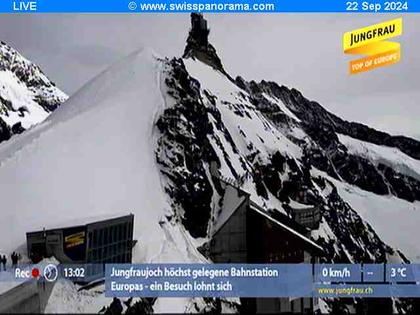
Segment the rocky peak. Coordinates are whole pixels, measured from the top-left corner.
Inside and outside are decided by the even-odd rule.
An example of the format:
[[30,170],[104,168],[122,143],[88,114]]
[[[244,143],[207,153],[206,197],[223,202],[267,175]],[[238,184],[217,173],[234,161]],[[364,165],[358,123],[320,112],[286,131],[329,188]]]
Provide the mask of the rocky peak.
[[184,51],[183,58],[188,58],[197,59],[206,64],[221,72],[225,75],[232,81],[234,80],[228,75],[224,69],[221,61],[217,54],[216,49],[209,43],[208,38],[210,31],[208,27],[207,21],[201,13],[191,13],[191,28],[187,40],[187,44]]
[[47,77],[39,67],[31,61],[27,59],[16,50],[0,40],[0,142],[7,140],[14,134],[20,133],[43,120],[62,103],[67,99],[67,95],[58,88]]

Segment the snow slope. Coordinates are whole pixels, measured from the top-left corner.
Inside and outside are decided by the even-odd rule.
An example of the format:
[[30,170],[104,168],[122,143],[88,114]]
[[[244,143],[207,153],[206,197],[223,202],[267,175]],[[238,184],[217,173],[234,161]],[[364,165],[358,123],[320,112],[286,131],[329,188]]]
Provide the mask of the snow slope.
[[413,158],[402,152],[397,148],[377,145],[375,144],[363,141],[341,134],[337,134],[339,140],[349,151],[349,153],[363,157],[373,162],[377,165],[380,163],[390,167],[399,172],[406,175],[420,180],[420,161]]
[[394,196],[382,196],[361,189],[357,187],[337,180],[316,169],[311,172],[315,176],[320,176],[326,178],[335,185],[341,197],[367,222],[372,226],[375,231],[383,241],[404,253],[411,261],[415,263],[420,261],[420,246],[418,241],[420,238],[420,231],[418,228],[418,222],[420,222],[420,202],[417,201],[413,203],[398,198]]
[[45,75],[40,68],[7,44],[0,42],[0,119],[4,121],[10,127],[19,122],[24,129],[26,129],[44,120],[54,109],[68,98],[66,94],[56,87]]
[[[107,216],[122,212],[135,214],[134,238],[138,241],[133,254],[133,262],[185,262],[202,261],[188,234],[181,225],[174,225],[166,221],[165,214],[171,214],[171,210],[161,186],[161,179],[154,161],[154,120],[162,110],[164,105],[160,89],[161,77],[161,64],[151,50],[146,49],[131,55],[94,79],[43,122],[30,130],[11,139],[0,147],[0,197],[2,208],[1,232],[0,245],[1,251],[6,252],[24,248],[26,232],[45,226],[58,226],[75,219],[79,222],[85,218],[87,223],[94,216]],[[91,312],[104,303],[100,293],[95,306],[89,296],[81,296],[86,305],[71,305],[74,300],[64,301],[61,292],[75,291],[72,286],[64,283],[58,285],[48,308],[56,311],[57,303],[62,305],[60,311]],[[164,299],[158,303],[160,309],[166,311],[183,311],[189,299],[178,299],[167,304]]]
[[227,164],[232,166],[237,176],[245,178],[242,189],[251,195],[253,201],[265,207],[284,211],[281,202],[271,195],[266,200],[257,194],[255,184],[250,182],[248,176],[253,167],[247,157],[258,152],[256,162],[266,164],[273,153],[279,152],[292,159],[300,159],[302,155],[302,149],[291,141],[266,118],[261,113],[256,107],[243,96],[246,92],[231,82],[224,74],[197,60],[184,59],[185,66],[190,76],[200,81],[201,92],[207,91],[216,97],[215,106],[220,113],[225,130],[219,130],[216,123],[212,121],[215,131],[210,140],[215,151],[221,163],[220,172],[223,177],[232,179],[236,178]]
[[[11,71],[0,71],[0,97],[7,101],[11,102],[11,111],[4,108],[0,112],[0,116],[9,126],[13,126],[16,122],[21,122],[23,127],[27,128],[45,119],[49,115],[39,104],[35,102],[33,93],[27,89],[26,85],[19,80]],[[22,117],[22,112],[19,110],[30,112]]]
[[[312,236],[321,242],[328,251],[329,259],[356,261],[362,260],[379,261],[394,254],[394,249],[398,249],[411,258],[415,258],[420,249],[409,237],[409,232],[390,241],[394,234],[392,212],[395,203],[384,204],[389,212],[388,221],[383,224],[380,212],[371,211],[371,216],[364,215],[369,209],[369,205],[349,202],[347,198],[333,194],[333,186],[318,187],[317,174],[310,175],[310,171],[316,168],[309,156],[308,146],[316,146],[315,142],[303,141],[310,136],[305,134],[305,129],[299,124],[304,122],[300,117],[297,119],[286,113],[292,119],[274,121],[273,116],[267,115],[266,106],[260,111],[257,97],[251,102],[249,92],[236,85],[223,73],[202,62],[192,59],[183,59],[189,77],[190,86],[197,87],[200,96],[194,99],[195,103],[178,103],[161,123],[175,127],[165,132],[175,138],[181,138],[207,152],[214,152],[220,164],[217,170],[222,178],[238,183],[242,190],[250,194],[252,200],[264,208],[276,210],[288,216],[287,207],[302,207],[294,198],[293,192],[286,192],[287,185],[292,185],[291,190],[305,190],[309,198],[309,204],[319,206],[323,216],[322,223],[319,229],[312,232]],[[185,183],[184,175],[197,170],[193,168],[185,168],[185,161],[180,158],[173,158],[169,164],[170,157],[193,155],[179,143],[175,144],[171,143],[162,149],[166,153],[161,162],[169,178],[178,180],[168,187],[173,196],[186,195],[190,192],[186,190],[175,191]],[[213,189],[206,192],[213,199],[201,199],[192,194],[192,201],[202,204],[211,203],[211,216],[210,229],[218,226],[229,214],[230,207],[220,212],[218,206],[222,197]],[[198,139],[198,134],[207,121],[211,124],[212,128],[206,129],[210,144]],[[200,158],[189,165],[211,164],[215,157],[199,155],[193,151]],[[192,118],[185,123],[185,111],[201,117],[196,121]],[[401,211],[410,203],[394,198]],[[276,113],[282,108],[277,103],[282,100],[271,98]],[[199,172],[198,178],[207,177],[208,183],[213,181],[206,172]],[[206,180],[197,180],[192,178],[199,188],[205,186]],[[351,161],[343,160],[348,169],[354,167]],[[291,134],[296,135],[298,130],[302,136],[297,140]],[[361,201],[369,203],[372,199],[368,196]],[[404,216],[404,223],[410,223],[409,218]],[[203,114],[195,106],[206,109]],[[337,188],[344,183],[337,180]],[[189,88],[188,84],[184,84],[183,91]],[[324,131],[320,130],[320,137],[325,136]],[[179,86],[175,81],[170,86]],[[326,173],[322,177],[330,180]],[[172,96],[177,93],[170,90]],[[190,207],[192,212],[198,209]],[[188,97],[196,97],[192,93]],[[352,193],[357,194],[357,188]],[[394,215],[399,216],[397,210]]]
[[[162,109],[163,104],[160,89],[159,63],[151,50],[143,50],[132,55],[103,73],[80,91],[43,123],[24,134],[16,137],[0,148],[0,196],[2,207],[1,234],[9,236],[0,238],[0,248],[7,253],[14,250],[25,242],[25,233],[41,226],[61,224],[66,220],[123,212],[135,214],[135,237],[139,244],[135,251],[134,261],[187,261],[195,258],[187,252],[187,245],[181,241],[188,236],[179,228],[163,223],[163,229],[159,224],[160,220],[164,221],[164,215],[171,212],[161,187],[159,173],[156,169],[153,152],[153,119]],[[168,240],[175,238],[178,245],[169,245]]]
[[[243,155],[250,153],[246,146],[249,142],[255,145],[266,157],[272,153],[279,150],[283,153],[292,157],[300,158],[303,150],[293,143],[256,109],[254,105],[244,99],[240,95],[243,91],[229,80],[226,76],[207,65],[199,61],[187,59],[184,62],[188,73],[193,77],[199,79],[202,90],[207,90],[214,94],[218,100],[216,105],[221,112],[223,121],[234,141],[238,146]],[[233,105],[242,104],[242,111],[246,113],[242,119],[236,112]],[[240,175],[242,167],[239,167],[238,172]]]

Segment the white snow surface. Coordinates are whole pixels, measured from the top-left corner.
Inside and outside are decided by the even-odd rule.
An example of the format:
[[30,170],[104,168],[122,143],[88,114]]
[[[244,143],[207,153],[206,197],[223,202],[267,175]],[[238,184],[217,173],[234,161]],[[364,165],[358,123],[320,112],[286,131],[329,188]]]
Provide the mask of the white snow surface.
[[51,104],[64,102],[69,97],[59,89],[49,80],[38,66],[23,56],[17,51],[5,43],[0,42],[0,62],[2,70],[0,72],[0,118],[4,120],[10,128],[19,121],[25,129],[41,122],[49,115],[49,111],[43,108],[38,102],[46,102]]
[[[184,64],[190,76],[199,80],[202,92],[205,90],[217,97],[215,105],[209,103],[205,106],[216,106],[221,115],[221,119],[235,146],[235,150],[226,137],[226,132],[220,132],[212,118],[209,120],[213,123],[215,134],[209,140],[218,156],[221,163],[220,172],[224,178],[234,178],[226,160],[226,154],[232,167],[239,176],[246,176],[253,171],[248,161],[247,156],[258,152],[255,162],[263,164],[269,163],[269,159],[272,154],[279,151],[284,155],[295,159],[299,165],[299,160],[302,156],[301,148],[288,139],[281,131],[262,115],[248,99],[242,96],[247,93],[234,84],[223,74],[215,70],[211,67],[197,60],[189,59],[184,59]],[[246,180],[240,188],[250,194],[252,201],[265,208],[271,208],[284,212],[281,202],[270,193],[268,201],[257,194],[255,184]]]
[[63,279],[59,279],[54,285],[50,298],[46,306],[45,311],[46,314],[68,314],[87,313],[96,314],[101,310],[103,306],[109,306],[112,301],[112,298],[105,297],[103,293],[104,289],[103,286],[95,289],[96,290],[86,290],[78,291],[78,286],[67,280]]
[[[303,155],[301,148],[292,142],[258,111],[253,104],[239,95],[246,93],[229,80],[226,76],[207,65],[199,61],[191,59],[185,59],[184,62],[188,73],[194,78],[199,79],[202,90],[207,90],[214,94],[217,98],[216,105],[222,115],[222,119],[229,132],[241,155],[245,155],[251,153],[247,146],[250,142],[257,149],[261,151],[261,156],[271,154],[277,151],[294,158],[299,158]],[[234,106],[239,103],[244,106],[239,107],[243,112],[250,115],[242,117],[235,113]],[[235,168],[239,174],[243,174],[243,168],[238,161],[231,161]],[[230,147],[229,143],[223,143],[225,149],[229,153]],[[236,154],[229,154],[229,157],[233,156]]]
[[387,244],[402,251],[414,264],[420,262],[420,231],[418,227],[420,220],[420,202],[417,201],[413,203],[398,198],[394,196],[383,196],[368,192],[354,186],[338,181],[321,171],[312,169],[313,176],[320,176],[325,178],[332,182],[336,187],[340,196],[367,222],[369,223],[381,239]]
[[[14,111],[8,111],[7,114],[0,110],[0,116],[9,126],[13,126],[16,122],[21,122],[23,127],[26,129],[37,123],[42,121],[49,115],[39,104],[34,101],[34,95],[33,91],[29,90],[26,85],[21,82],[14,73],[7,71],[0,71],[0,96],[5,100],[10,101],[13,107]],[[22,107],[26,112],[23,117],[18,110]]]
[[290,110],[289,109],[282,101],[275,97],[271,96],[266,93],[263,93],[263,96],[268,100],[277,105],[280,109],[280,110],[291,118],[298,122],[301,122],[301,120]]
[[[130,212],[135,214],[134,238],[138,240],[133,255],[133,262],[198,262],[203,260],[192,244],[189,234],[180,225],[167,222],[164,215],[172,211],[161,185],[160,173],[156,166],[154,154],[156,131],[154,124],[164,105],[160,88],[162,64],[149,48],[131,55],[99,75],[61,106],[42,123],[21,135],[15,137],[0,146],[0,194],[2,219],[0,223],[0,252],[11,252],[25,243],[25,233],[41,226],[61,225],[63,222],[86,218],[87,223],[93,216],[107,216],[122,212]],[[68,284],[57,285],[57,290],[67,291],[71,289]],[[50,303],[64,303],[62,294],[56,294],[58,300],[52,299]],[[93,309],[71,309],[63,306],[63,311],[88,311]],[[159,309],[170,311],[159,301]]]
[[397,171],[403,174],[414,178],[420,181],[420,160],[417,160],[411,157],[394,147],[382,146],[360,140],[341,134],[337,134],[340,142],[348,149],[350,154],[357,155],[369,160],[376,165],[380,163],[392,168]]

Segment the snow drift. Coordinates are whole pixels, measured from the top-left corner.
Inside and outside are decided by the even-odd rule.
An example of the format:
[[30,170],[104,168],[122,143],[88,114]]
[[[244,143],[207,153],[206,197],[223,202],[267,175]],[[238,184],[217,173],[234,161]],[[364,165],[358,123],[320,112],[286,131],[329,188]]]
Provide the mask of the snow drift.
[[[0,249],[9,252],[24,244],[26,232],[46,226],[60,225],[67,220],[124,212],[135,214],[135,238],[140,242],[135,252],[134,262],[159,261],[182,261],[191,259],[180,242],[167,245],[172,230],[180,232],[181,227],[166,227],[167,236],[159,224],[164,225],[165,215],[171,212],[161,185],[161,179],[154,161],[154,119],[162,109],[163,103],[160,88],[160,64],[151,50],[146,49],[133,54],[100,75],[86,86],[41,124],[5,144],[0,150],[0,184],[2,215],[0,226],[1,234],[9,236],[0,238]],[[184,234],[177,234],[178,239]]]

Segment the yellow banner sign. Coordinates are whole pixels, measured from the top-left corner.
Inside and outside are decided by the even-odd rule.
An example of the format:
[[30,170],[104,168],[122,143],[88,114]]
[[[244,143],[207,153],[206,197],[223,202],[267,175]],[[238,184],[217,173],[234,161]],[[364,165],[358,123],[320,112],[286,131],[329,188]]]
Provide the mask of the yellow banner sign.
[[349,70],[350,74],[354,74],[371,70],[384,66],[394,64],[400,61],[401,53],[400,43],[387,41],[387,39],[393,38],[401,35],[403,30],[402,23],[402,18],[400,18],[373,25],[348,32],[345,33],[343,37],[343,49],[346,54],[366,55],[367,57],[351,61],[349,64]]
[[79,232],[65,237],[65,248],[69,248],[84,244],[85,240],[85,232]]

